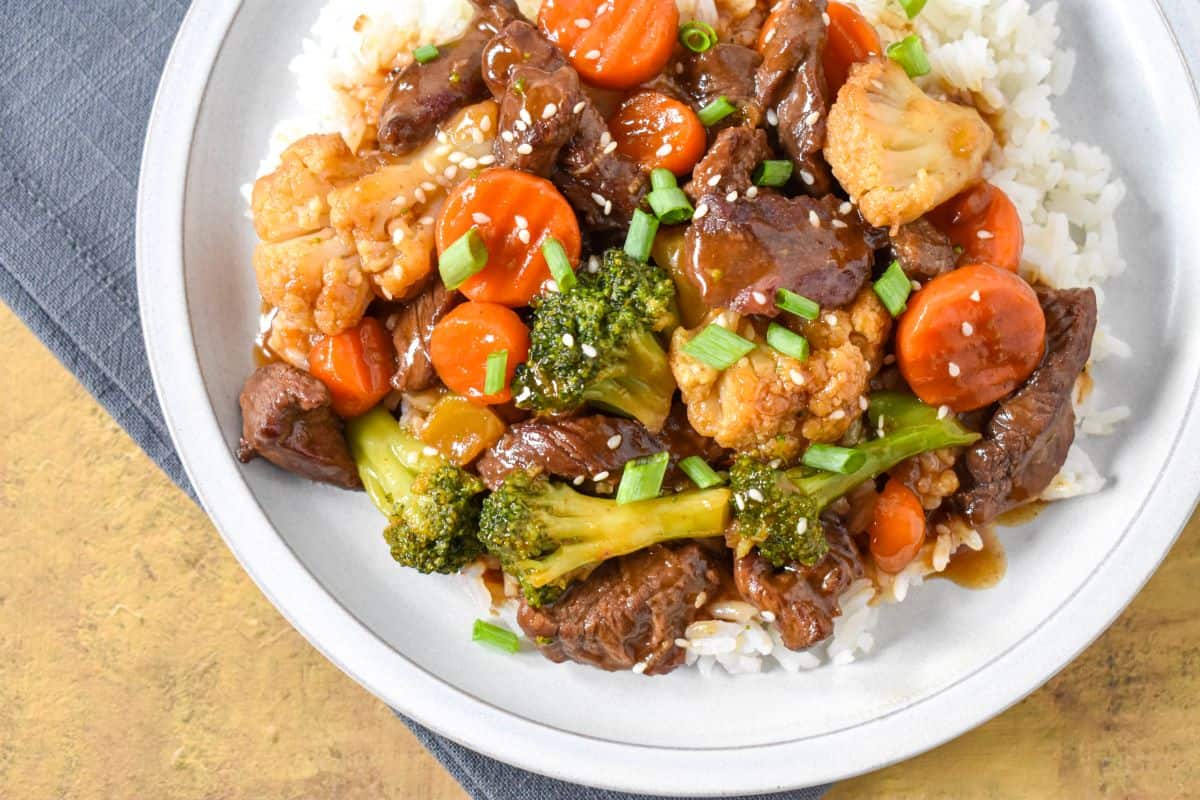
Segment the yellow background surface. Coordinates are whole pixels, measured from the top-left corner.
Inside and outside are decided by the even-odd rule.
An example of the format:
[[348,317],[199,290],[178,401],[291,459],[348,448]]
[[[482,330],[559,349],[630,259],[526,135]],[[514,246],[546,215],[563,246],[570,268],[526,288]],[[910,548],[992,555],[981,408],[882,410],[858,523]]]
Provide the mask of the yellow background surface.
[[[0,798],[260,800],[295,798],[458,800],[466,796],[389,710],[328,663],[285,622],[243,573],[203,513],[171,483],[7,309],[0,306],[0,700]],[[1194,520],[1162,568],[1116,624],[1068,669],[1025,701],[972,733],[917,759],[838,785],[830,798],[1159,798],[1200,796],[1200,521]]]

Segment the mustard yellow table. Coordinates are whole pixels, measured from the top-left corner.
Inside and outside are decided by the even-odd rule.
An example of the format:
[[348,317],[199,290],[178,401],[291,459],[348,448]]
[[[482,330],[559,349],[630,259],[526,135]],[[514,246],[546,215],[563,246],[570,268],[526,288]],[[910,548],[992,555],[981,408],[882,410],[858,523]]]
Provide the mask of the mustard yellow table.
[[[5,307],[0,306],[0,722],[0,798],[269,800],[297,798],[458,800],[466,795],[381,704],[328,663],[281,618],[242,572],[204,515],[168,480]],[[1051,684],[989,724],[931,753],[892,768],[838,785],[831,798],[1200,798],[1200,520],[1193,522],[1161,570],[1111,630]]]

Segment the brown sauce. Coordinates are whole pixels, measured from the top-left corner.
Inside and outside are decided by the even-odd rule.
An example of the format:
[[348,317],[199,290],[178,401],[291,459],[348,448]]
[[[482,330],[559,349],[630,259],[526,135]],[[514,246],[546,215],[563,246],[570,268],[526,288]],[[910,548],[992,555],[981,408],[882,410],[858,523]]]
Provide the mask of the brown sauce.
[[508,599],[505,593],[505,580],[503,572],[499,568],[493,567],[489,567],[482,573],[482,581],[491,596],[492,605],[497,607],[503,605]]
[[1007,559],[1002,545],[993,529],[989,526],[978,529],[985,545],[978,552],[962,546],[952,557],[945,571],[934,576],[935,577],[949,580],[965,588],[978,590],[992,588],[1001,582],[1007,570]]
[[263,302],[260,309],[259,333],[255,337],[252,353],[252,359],[256,369],[281,360],[277,354],[269,347],[268,342],[272,323],[277,309]]
[[997,517],[996,524],[1006,527],[1015,527],[1034,521],[1047,506],[1046,501],[1035,501],[1011,509]]

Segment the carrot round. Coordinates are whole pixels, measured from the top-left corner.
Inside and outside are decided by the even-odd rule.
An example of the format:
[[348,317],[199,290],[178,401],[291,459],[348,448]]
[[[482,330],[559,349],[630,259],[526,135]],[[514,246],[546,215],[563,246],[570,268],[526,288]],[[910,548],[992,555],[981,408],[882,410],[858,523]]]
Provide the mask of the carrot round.
[[657,92],[647,91],[633,95],[623,102],[608,123],[618,150],[649,169],[664,168],[679,176],[689,173],[703,155],[707,142],[707,134],[699,118],[690,107],[666,95]]
[[928,214],[930,221],[951,239],[962,252],[961,260],[965,263],[985,263],[1014,272],[1018,272],[1024,245],[1023,226],[1016,208],[1005,192],[985,181],[961,193]]
[[926,523],[925,513],[919,498],[900,480],[891,478],[875,503],[870,533],[869,547],[876,565],[882,571],[893,574],[900,572],[916,557],[925,539]]
[[[835,96],[847,79],[852,65],[882,52],[882,45],[877,32],[862,14],[850,5],[838,2],[829,2],[827,9],[829,21],[826,45],[823,58],[826,80],[830,95]],[[764,28],[764,34],[772,23],[770,18]]]
[[596,86],[611,89],[629,89],[649,80],[662,71],[670,57],[678,34],[679,13],[674,0],[544,0],[537,20],[543,33],[563,51],[584,80]]
[[[530,343],[528,329],[517,314],[507,307],[498,304],[472,301],[460,305],[440,320],[433,330],[430,341],[431,362],[440,379],[448,388],[480,405],[494,405],[506,403],[512,398],[510,387],[517,365],[527,360]],[[489,356],[502,351],[506,352],[505,374],[502,391],[485,394]]]
[[556,238],[562,245],[573,268],[579,264],[581,246],[580,229],[574,212],[568,202],[548,180],[523,172],[495,167],[459,185],[448,198],[437,221],[435,234],[439,256],[473,228],[477,229],[487,249],[487,265],[459,288],[469,299],[515,307],[527,306],[552,277],[541,248],[548,237]]
[[344,418],[360,416],[375,407],[391,390],[390,380],[396,369],[394,349],[391,338],[381,321],[367,316],[356,327],[335,336],[325,336],[309,352],[309,371],[329,388],[335,412]]
[[974,264],[940,275],[915,294],[899,323],[896,342],[897,361],[904,379],[923,402],[936,406],[948,406],[957,413],[984,407],[1007,396],[1025,381],[1043,358],[1046,321],[1035,291],[1017,275],[990,265]]

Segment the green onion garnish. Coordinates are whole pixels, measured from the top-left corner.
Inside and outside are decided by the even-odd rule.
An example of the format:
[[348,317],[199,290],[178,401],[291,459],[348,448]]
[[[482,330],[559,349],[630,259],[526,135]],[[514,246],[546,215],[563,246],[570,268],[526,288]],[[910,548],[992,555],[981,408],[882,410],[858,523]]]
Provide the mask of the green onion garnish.
[[841,474],[848,474],[862,468],[866,460],[865,454],[858,450],[825,444],[812,444],[804,454],[801,461],[806,466],[823,471]]
[[766,160],[759,164],[752,173],[752,179],[755,185],[767,187],[777,187],[784,186],[791,177],[793,170],[793,165],[791,161],[783,160]]
[[926,0],[897,0],[910,20],[916,17],[922,11],[926,4]]
[[677,187],[656,189],[647,195],[647,200],[661,223],[671,225],[681,223],[691,219],[694,214],[694,210],[684,191]]
[[903,67],[909,76],[915,78],[928,74],[931,70],[931,66],[920,40],[917,34],[913,34],[888,46],[886,50],[887,56]]
[[543,255],[560,292],[566,292],[573,288],[578,281],[562,243],[554,237],[550,237],[543,242],[541,249]]
[[477,228],[473,227],[464,234],[442,253],[438,266],[439,272],[446,287],[452,290],[457,289],[470,278],[482,270],[488,263],[488,250]]
[[776,300],[777,308],[809,321],[815,321],[820,313],[820,307],[818,303],[808,298],[786,289],[781,288],[777,291]]
[[616,496],[617,505],[621,505],[654,498],[659,496],[670,458],[669,452],[662,452],[655,455],[633,460],[625,465],[621,481]]
[[519,651],[520,645],[517,635],[506,629],[482,620],[476,620],[473,629],[472,640],[498,649],[508,653],[515,653]]
[[714,323],[709,325],[685,345],[682,351],[717,370],[726,370],[757,347],[754,343],[723,327]]
[[430,44],[426,44],[413,51],[413,57],[418,63],[425,64],[435,60],[439,57],[440,52],[437,46]]
[[737,107],[722,95],[701,109],[698,116],[703,125],[710,127],[737,111]]
[[679,34],[679,40],[689,50],[696,53],[702,53],[712,48],[718,41],[717,33],[710,25],[699,21],[691,21],[681,26]]
[[693,455],[681,460],[678,465],[681,470],[701,489],[708,489],[722,484],[726,481],[708,463],[698,456]]
[[624,251],[631,257],[641,262],[648,262],[652,247],[660,222],[653,216],[637,208],[633,213],[624,247]]
[[767,343],[773,348],[783,354],[791,357],[802,362],[807,360],[809,356],[809,343],[806,338],[795,333],[782,326],[772,322],[768,328],[766,336]]
[[670,170],[663,168],[656,168],[651,173],[651,184],[653,190],[676,188],[678,184],[676,176]]
[[508,350],[500,350],[489,355],[486,362],[486,374],[484,388],[484,394],[488,396],[496,395],[504,390],[505,386],[508,364]]
[[912,284],[904,272],[898,260],[894,260],[883,274],[880,279],[874,282],[873,287],[875,292],[888,310],[895,317],[905,312],[907,300],[912,290]]

